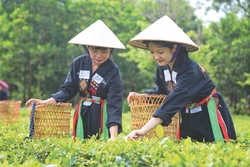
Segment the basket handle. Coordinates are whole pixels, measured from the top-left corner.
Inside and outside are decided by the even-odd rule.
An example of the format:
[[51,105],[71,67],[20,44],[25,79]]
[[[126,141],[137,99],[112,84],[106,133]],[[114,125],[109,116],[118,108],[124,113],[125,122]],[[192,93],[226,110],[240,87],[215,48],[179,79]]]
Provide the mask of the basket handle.
[[29,136],[31,139],[34,135],[34,116],[36,103],[34,102],[32,102],[31,112],[30,119],[30,131]]

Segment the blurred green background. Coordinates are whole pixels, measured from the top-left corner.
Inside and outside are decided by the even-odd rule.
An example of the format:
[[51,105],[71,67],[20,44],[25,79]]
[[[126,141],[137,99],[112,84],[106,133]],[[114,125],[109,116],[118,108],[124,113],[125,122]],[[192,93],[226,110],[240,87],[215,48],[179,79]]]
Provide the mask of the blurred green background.
[[[127,49],[121,51],[115,50],[113,53],[113,59],[119,65],[123,80],[125,92],[124,93],[124,99],[123,112],[130,111],[125,99],[130,91],[143,92],[145,88],[151,88],[153,85],[153,77],[156,68],[156,64],[145,51],[131,47],[126,43],[137,34],[159,18],[166,14],[174,20],[190,37],[200,48],[198,52],[190,53],[190,57],[195,60],[206,69],[215,83],[218,91],[222,93],[231,109],[231,112],[235,114],[250,114],[250,61],[249,57],[250,53],[250,37],[249,33],[250,25],[250,5],[248,0],[239,1],[235,0],[196,0],[194,5],[194,0],[118,0],[38,0],[0,0],[0,79],[6,81],[10,87],[11,99],[21,100],[23,105],[30,98],[46,99],[53,93],[58,92],[59,86],[63,84],[71,62],[76,57],[85,53],[83,48],[66,43],[73,37],[98,19],[100,19],[117,35],[122,42],[126,45]],[[204,13],[198,12],[202,7],[209,11],[218,11],[217,21],[204,20],[202,16]],[[70,101],[74,105],[77,103],[78,97],[76,97]]]

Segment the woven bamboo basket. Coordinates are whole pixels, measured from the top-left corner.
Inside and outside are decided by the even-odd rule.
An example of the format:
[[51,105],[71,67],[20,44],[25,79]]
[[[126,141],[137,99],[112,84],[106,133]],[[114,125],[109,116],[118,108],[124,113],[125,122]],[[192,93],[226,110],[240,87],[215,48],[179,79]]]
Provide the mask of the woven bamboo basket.
[[47,137],[62,137],[69,136],[70,124],[70,120],[72,105],[71,103],[36,103],[38,104],[33,103],[28,109],[30,113],[30,137],[33,137],[37,139]]
[[[131,96],[130,105],[129,103],[131,110],[131,114],[132,130],[141,129],[152,117],[152,116],[157,109],[164,101],[164,99],[168,96],[164,95],[157,95],[141,94],[139,95]],[[172,137],[176,135],[178,129],[179,123],[179,112],[174,115],[170,124],[171,125],[165,126],[163,127],[164,131],[164,133],[163,137],[172,136]],[[145,137],[149,138],[158,137],[157,133],[156,132],[156,128],[148,132],[145,136]]]
[[15,100],[2,100],[4,101],[0,101],[0,120],[5,123],[11,123],[18,122],[19,120],[20,111],[21,101]]

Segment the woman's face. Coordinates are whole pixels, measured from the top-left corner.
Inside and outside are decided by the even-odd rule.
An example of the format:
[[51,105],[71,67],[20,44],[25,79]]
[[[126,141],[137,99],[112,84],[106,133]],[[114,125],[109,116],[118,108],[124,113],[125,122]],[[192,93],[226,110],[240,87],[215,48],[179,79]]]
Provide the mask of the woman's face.
[[99,66],[100,65],[109,59],[111,50],[110,48],[98,47],[93,46],[89,46],[88,49],[89,49],[89,53],[93,63],[94,63],[94,64]]
[[[164,66],[168,64],[171,60],[175,51],[177,46],[175,44],[173,48],[164,47],[160,45],[153,42],[149,42],[148,45],[149,50],[152,57],[160,66]],[[171,63],[173,63],[172,61]]]

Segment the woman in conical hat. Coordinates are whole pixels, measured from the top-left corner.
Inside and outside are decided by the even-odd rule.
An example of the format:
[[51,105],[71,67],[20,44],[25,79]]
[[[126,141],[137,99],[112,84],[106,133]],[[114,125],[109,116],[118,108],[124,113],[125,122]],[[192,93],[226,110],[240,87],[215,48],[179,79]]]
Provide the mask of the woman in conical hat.
[[[197,51],[199,48],[168,16],[164,16],[129,41],[129,44],[137,48],[148,49],[152,57],[158,64],[156,74],[154,79],[155,83],[154,89],[146,90],[146,93],[153,94],[166,94],[167,96],[163,104],[155,112],[152,117],[141,129],[132,131],[127,137],[134,140],[145,135],[149,131],[154,128],[159,124],[167,127],[171,122],[171,118],[178,112],[180,112],[181,118],[180,128],[177,133],[177,138],[185,138],[189,137],[196,141],[203,141],[208,142],[219,141],[223,142],[232,139],[236,140],[236,135],[232,119],[226,104],[220,94],[216,91],[214,83],[204,69],[188,57],[188,52]],[[139,94],[131,91],[128,97],[128,102],[130,103],[131,96]]]
[[82,45],[85,49],[87,53],[76,58],[72,61],[69,72],[63,85],[61,86],[59,91],[51,95],[51,98],[46,100],[32,99],[28,100],[26,104],[28,107],[33,101],[42,103],[55,102],[65,102],[74,97],[78,92],[81,98],[79,102],[74,115],[73,132],[74,139],[78,138],[85,139],[94,136],[100,137],[105,140],[108,139],[113,141],[122,130],[122,126],[121,122],[122,114],[122,107],[123,85],[118,66],[110,59],[113,49],[126,49],[120,41],[110,29],[100,20],[98,20],[69,41],[69,43],[77,45]]

